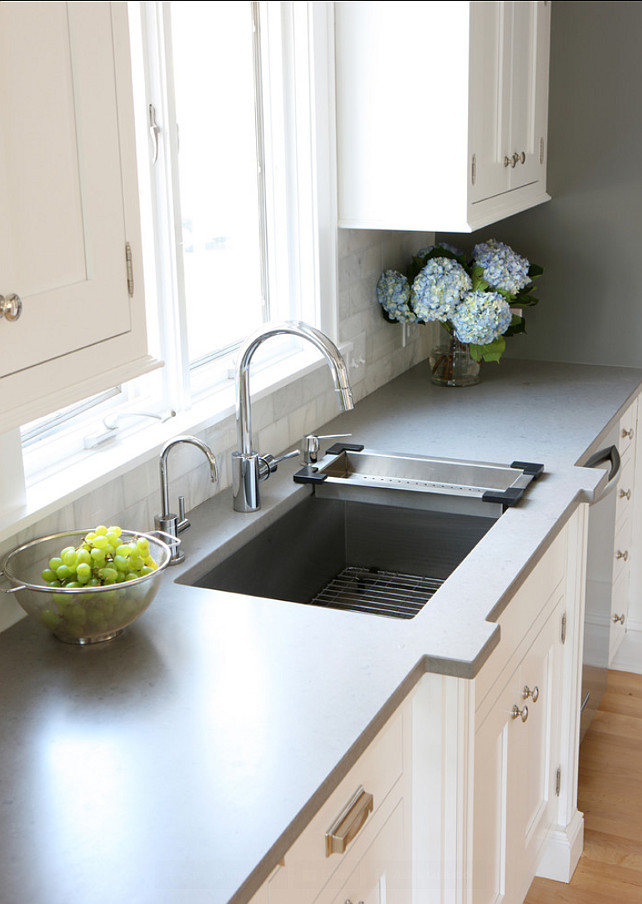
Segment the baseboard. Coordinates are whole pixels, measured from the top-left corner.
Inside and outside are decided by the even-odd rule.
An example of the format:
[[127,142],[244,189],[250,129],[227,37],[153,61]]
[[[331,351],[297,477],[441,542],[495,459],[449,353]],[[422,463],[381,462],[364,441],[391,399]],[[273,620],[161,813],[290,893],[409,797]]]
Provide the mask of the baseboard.
[[636,627],[634,628],[629,624],[627,631],[609,667],[611,669],[630,672],[637,674],[642,674],[642,629]]
[[584,818],[582,813],[577,811],[567,827],[557,826],[550,830],[545,848],[536,875],[540,877],[566,883],[570,882],[583,850]]

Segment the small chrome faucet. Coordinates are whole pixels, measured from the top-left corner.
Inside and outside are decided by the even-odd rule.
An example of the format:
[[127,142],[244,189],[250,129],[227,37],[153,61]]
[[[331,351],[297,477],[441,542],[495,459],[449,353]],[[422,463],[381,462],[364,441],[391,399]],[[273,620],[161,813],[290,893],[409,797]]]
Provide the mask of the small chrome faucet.
[[[196,437],[189,435],[182,435],[166,442],[161,451],[160,460],[161,508],[161,514],[154,517],[155,529],[161,531],[178,540],[178,534],[187,529],[191,525],[185,514],[185,501],[183,496],[178,496],[179,510],[178,516],[169,510],[169,500],[168,455],[172,448],[181,443],[187,443],[197,446],[205,455],[209,463],[212,482],[217,482],[218,474],[216,459],[209,446]],[[178,543],[172,545],[170,541],[172,551],[169,565],[175,565],[185,560],[185,555],[179,549]]]
[[300,455],[298,450],[277,458],[267,455],[261,455],[252,449],[251,413],[249,381],[249,370],[252,357],[257,348],[266,340],[275,335],[288,334],[308,340],[324,355],[330,367],[335,387],[344,410],[351,410],[354,406],[346,363],[334,343],[320,331],[302,322],[283,322],[268,325],[246,339],[239,351],[236,379],[236,416],[238,439],[238,450],[232,455],[233,485],[233,508],[239,512],[254,512],[260,508],[259,482],[274,472],[279,461]]

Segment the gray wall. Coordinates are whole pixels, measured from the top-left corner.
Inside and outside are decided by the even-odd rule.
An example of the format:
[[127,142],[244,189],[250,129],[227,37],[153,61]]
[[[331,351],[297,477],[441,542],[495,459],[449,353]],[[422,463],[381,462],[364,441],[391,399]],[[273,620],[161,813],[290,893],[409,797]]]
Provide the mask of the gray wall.
[[507,356],[512,357],[642,367],[642,50],[642,2],[571,2],[555,0],[552,7],[548,173],[550,202],[468,236],[450,236],[453,242],[467,248],[491,235],[546,268],[537,293],[541,304],[526,312],[528,335],[509,339]]

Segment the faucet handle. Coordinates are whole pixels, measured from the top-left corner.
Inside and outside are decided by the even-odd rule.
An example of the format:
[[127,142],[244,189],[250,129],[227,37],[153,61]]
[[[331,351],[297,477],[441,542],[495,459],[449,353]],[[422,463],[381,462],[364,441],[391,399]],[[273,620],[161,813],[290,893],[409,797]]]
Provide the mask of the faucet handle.
[[352,436],[352,434],[333,434],[325,435],[309,434],[305,436],[304,455],[304,464],[309,465],[317,462],[320,445],[319,440],[323,439],[338,438],[346,438]]
[[301,454],[299,448],[277,457],[269,454],[259,456],[259,480],[264,480],[277,470],[277,467],[280,462],[297,457]]

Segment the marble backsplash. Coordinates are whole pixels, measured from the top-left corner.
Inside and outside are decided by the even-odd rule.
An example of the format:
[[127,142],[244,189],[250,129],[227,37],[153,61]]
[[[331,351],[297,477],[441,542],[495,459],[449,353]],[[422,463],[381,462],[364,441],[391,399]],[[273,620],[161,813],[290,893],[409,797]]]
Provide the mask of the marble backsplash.
[[[339,230],[339,344],[350,343],[353,349],[347,356],[354,398],[358,401],[426,357],[435,334],[431,326],[414,326],[407,328],[405,346],[402,326],[385,323],[375,296],[376,282],[382,270],[389,268],[405,269],[409,260],[422,244],[430,243],[434,237],[426,234]],[[0,545],[0,557],[18,545],[36,537],[75,527],[105,523],[120,524],[136,530],[150,530],[160,506],[158,455],[154,455],[71,503],[65,505]],[[317,429],[337,414],[337,401],[329,370],[324,367],[252,403],[253,426],[258,448],[276,454],[299,443],[303,435]],[[206,429],[193,432],[213,449],[219,465],[219,482],[213,485],[204,456],[193,447],[183,444],[172,450],[170,474],[170,500],[183,494],[188,510],[231,485],[230,457],[236,446],[236,428],[233,416]],[[10,597],[0,593],[0,631],[24,614]]]

